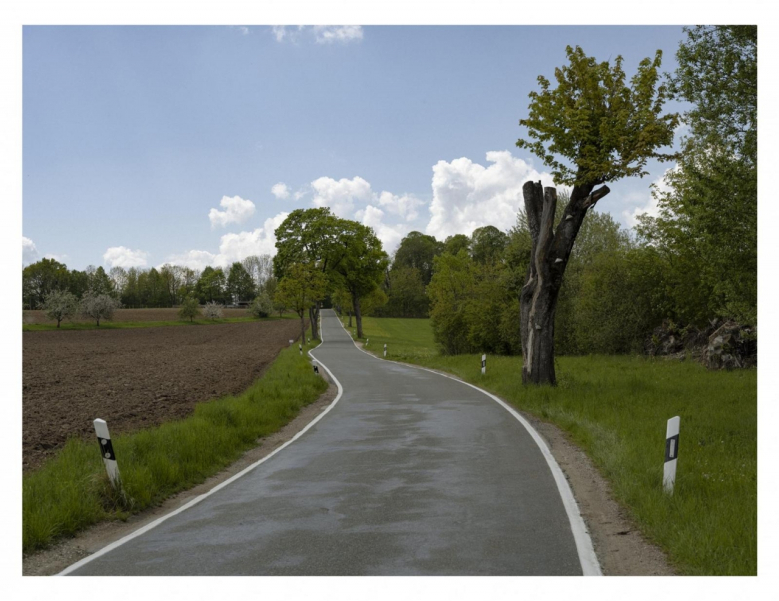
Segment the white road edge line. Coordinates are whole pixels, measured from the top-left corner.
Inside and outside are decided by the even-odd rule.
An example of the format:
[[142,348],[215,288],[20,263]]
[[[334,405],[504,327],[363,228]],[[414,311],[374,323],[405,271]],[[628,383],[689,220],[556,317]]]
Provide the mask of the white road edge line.
[[[379,361],[388,361],[401,365],[422,370],[457,381],[481,392],[498,403],[516,418],[525,428],[539,447],[551,471],[568,516],[582,570],[584,576],[603,576],[600,565],[587,529],[575,498],[562,470],[543,439],[530,423],[521,416],[515,409],[493,394],[472,384],[438,371],[423,367],[382,358],[374,355],[359,347],[353,337],[352,341],[358,350]],[[338,316],[335,317],[347,335],[351,337]]]
[[[292,438],[274,451],[213,488],[182,506],[101,549],[64,569],[56,576],[64,576],[133,539],[149,531],[170,518],[192,507],[226,486],[250,472],[294,442],[319,421],[337,404],[343,393],[343,388],[327,367],[317,360],[327,371],[336,383],[338,390],[337,395],[331,404]],[[320,329],[321,341],[317,348],[325,342]],[[308,356],[314,357],[309,349]]]

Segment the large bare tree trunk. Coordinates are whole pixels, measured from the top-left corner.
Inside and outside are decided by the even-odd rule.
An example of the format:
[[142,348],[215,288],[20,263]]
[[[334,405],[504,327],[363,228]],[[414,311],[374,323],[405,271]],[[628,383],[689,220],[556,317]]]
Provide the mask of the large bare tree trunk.
[[362,324],[362,319],[360,301],[359,297],[357,295],[353,295],[353,303],[356,321],[357,329],[357,337],[362,339],[363,335]]
[[522,379],[524,384],[556,384],[554,365],[554,331],[556,307],[564,273],[577,235],[588,209],[609,192],[608,187],[604,186],[593,192],[594,185],[575,186],[555,232],[554,221],[557,198],[556,188],[551,187],[543,188],[541,182],[526,182],[522,188],[529,230],[532,240],[531,255],[525,283],[520,293],[520,327],[523,361]]
[[318,329],[319,307],[319,301],[315,305],[309,308],[309,314],[311,327],[312,337],[311,335],[312,340],[316,339],[317,341],[319,338]]

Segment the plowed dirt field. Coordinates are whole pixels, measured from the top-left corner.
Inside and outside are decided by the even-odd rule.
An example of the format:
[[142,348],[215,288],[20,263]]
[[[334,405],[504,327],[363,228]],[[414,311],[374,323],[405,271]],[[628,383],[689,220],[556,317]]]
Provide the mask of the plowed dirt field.
[[234,323],[187,327],[158,327],[106,330],[23,332],[23,465],[25,470],[38,466],[72,435],[94,437],[92,421],[98,417],[107,420],[112,435],[147,427],[189,415],[196,403],[244,391],[276,356],[280,349],[299,337],[300,322],[292,319]]
[[[116,322],[174,321],[180,320],[177,308],[148,308],[144,309],[117,309],[111,321]],[[40,310],[23,310],[23,324],[49,324],[56,325],[56,321],[48,319],[44,311]],[[228,318],[247,317],[251,314],[244,308],[223,308],[223,317]],[[87,323],[93,321],[79,316],[71,321]]]

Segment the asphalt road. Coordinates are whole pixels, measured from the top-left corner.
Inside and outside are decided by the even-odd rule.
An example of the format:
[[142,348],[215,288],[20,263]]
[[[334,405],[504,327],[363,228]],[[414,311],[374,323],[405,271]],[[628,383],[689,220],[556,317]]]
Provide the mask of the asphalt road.
[[322,326],[324,344],[311,352],[340,382],[344,391],[334,408],[297,440],[242,477],[148,531],[87,562],[70,572],[79,575],[548,575],[583,574],[569,518],[546,459],[524,426],[507,410],[474,388],[431,372],[376,359],[356,348],[332,311],[323,311]]

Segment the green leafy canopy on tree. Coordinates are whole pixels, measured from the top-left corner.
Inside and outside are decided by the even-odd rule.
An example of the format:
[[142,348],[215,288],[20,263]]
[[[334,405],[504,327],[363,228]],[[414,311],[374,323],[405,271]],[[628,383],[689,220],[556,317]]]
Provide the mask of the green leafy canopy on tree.
[[[618,55],[611,66],[608,61],[598,63],[594,58],[586,56],[581,48],[568,46],[565,50],[570,64],[554,70],[557,88],[552,89],[549,80],[542,76],[537,77],[541,90],[530,92],[529,116],[519,123],[528,129],[528,139],[518,139],[516,146],[533,151],[552,171],[556,183],[570,185],[597,185],[624,177],[646,174],[645,166],[648,159],[671,160],[676,155],[657,152],[657,148],[671,145],[679,117],[676,113],[661,115],[662,108],[669,95],[665,84],[658,85],[662,53],[658,50],[653,60],[645,57],[628,85],[622,66],[623,58]],[[562,163],[555,155],[568,160]]]

